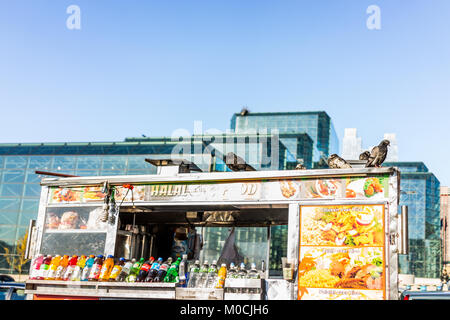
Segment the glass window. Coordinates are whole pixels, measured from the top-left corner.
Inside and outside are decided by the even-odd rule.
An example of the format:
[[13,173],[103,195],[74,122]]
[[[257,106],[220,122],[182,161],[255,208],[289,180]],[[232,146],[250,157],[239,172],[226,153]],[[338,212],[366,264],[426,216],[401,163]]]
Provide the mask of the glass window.
[[32,213],[28,212],[21,212],[19,217],[19,221],[18,222],[19,226],[28,226],[30,220],[36,220],[38,215],[38,211]]
[[34,197],[39,198],[41,193],[41,186],[38,184],[26,184],[25,186],[25,190],[24,197]]
[[37,215],[39,208],[39,199],[23,199],[22,202],[22,212],[31,213],[36,213]]
[[23,184],[8,184],[4,183],[0,185],[0,197],[22,197],[23,188]]
[[[15,225],[16,221],[14,221],[14,225],[0,225],[0,239],[8,245],[12,247],[13,247],[15,243],[16,231],[16,227]],[[13,252],[9,252],[12,253],[14,253]],[[10,250],[11,251],[11,247]]]
[[25,171],[23,170],[5,170],[3,173],[3,180],[2,178],[3,183],[23,183],[25,178]]
[[54,156],[52,168],[58,170],[58,171],[68,169],[75,169],[76,161],[76,157],[72,156]]
[[5,159],[5,168],[26,168],[28,160],[26,156],[6,156]]
[[28,183],[40,183],[42,178],[44,178],[44,176],[42,175],[35,174],[35,170],[28,170],[26,171],[26,175],[25,182]]
[[128,169],[144,169],[147,167],[151,166],[152,165],[146,162],[145,163],[145,158],[147,158],[147,156],[129,156],[128,159]]
[[[267,261],[267,227],[235,227],[235,241],[237,252],[241,259],[241,261],[235,261],[235,265],[244,262],[249,269],[251,263],[255,263],[259,270],[261,267],[262,260]],[[204,245],[200,255],[200,260],[206,260],[210,261],[214,260],[218,260],[224,248],[224,245],[230,233],[231,228],[211,227],[206,227],[202,230],[204,238]]]
[[111,170],[103,169],[105,170],[101,170],[100,175],[105,176],[123,175],[125,175],[125,170]]
[[4,166],[4,157],[0,156],[0,168],[1,170]]
[[51,167],[51,163],[52,157],[46,156],[30,156],[29,159],[29,163],[28,167],[29,169],[42,170],[49,170]]
[[127,164],[127,157],[117,156],[104,156],[103,158],[102,169],[109,170],[123,170],[126,168]]
[[20,199],[0,199],[0,212],[19,212],[20,208]]
[[77,170],[75,174],[75,175],[82,176],[96,176],[100,174],[100,170],[98,169],[94,170]]
[[[14,225],[17,223],[18,213],[19,212],[9,212],[3,211],[1,212],[0,213],[0,224],[3,225]],[[1,237],[0,239],[2,239]]]
[[101,158],[98,156],[79,156],[77,160],[77,169],[88,169],[90,170],[95,169],[99,169],[101,165]]

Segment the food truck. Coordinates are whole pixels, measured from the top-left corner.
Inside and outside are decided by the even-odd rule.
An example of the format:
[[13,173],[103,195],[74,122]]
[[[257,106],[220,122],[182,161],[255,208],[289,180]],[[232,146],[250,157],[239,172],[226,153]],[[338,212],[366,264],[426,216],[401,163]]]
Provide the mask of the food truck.
[[158,175],[105,176],[44,178],[41,182],[42,188],[38,217],[34,229],[34,242],[28,253],[34,258],[40,255],[112,255],[116,260],[123,256],[127,260],[153,257],[176,258],[187,253],[189,266],[196,260],[230,264],[256,265],[260,276],[255,279],[239,278],[226,280],[222,288],[194,288],[177,283],[155,282],[126,282],[26,280],[26,293],[36,299],[185,299],[226,300],[230,299],[271,300],[398,300],[398,257],[405,239],[398,210],[400,175],[396,168],[370,168],[291,170],[223,172],[201,172],[193,163],[156,160],[151,163],[158,166]]

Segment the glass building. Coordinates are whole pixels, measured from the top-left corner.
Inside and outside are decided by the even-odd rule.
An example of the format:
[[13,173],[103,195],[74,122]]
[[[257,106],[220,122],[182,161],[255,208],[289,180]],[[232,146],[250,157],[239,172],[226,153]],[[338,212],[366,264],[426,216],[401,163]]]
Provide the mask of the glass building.
[[440,223],[440,183],[433,173],[430,172],[423,162],[385,162],[382,166],[397,167],[400,171],[401,175],[400,184],[400,206],[404,205],[408,206],[409,255],[400,255],[399,260],[399,272],[405,274],[413,274],[417,277],[432,278],[439,278],[442,263],[441,254]]
[[236,113],[232,116],[231,123],[231,129],[238,133],[270,132],[276,130],[280,136],[280,139],[297,159],[301,159],[301,154],[297,154],[297,147],[290,137],[284,137],[283,134],[306,133],[313,141],[313,161],[315,166],[319,166],[320,160],[325,160],[331,154],[339,152],[339,142],[331,119],[325,111],[318,111],[316,112],[290,112],[248,113],[244,115]]
[[[295,166],[296,159],[283,144],[277,135],[249,134],[226,134],[224,135],[198,135],[174,139],[166,137],[134,138],[126,138],[124,142],[111,142],[9,144],[0,144],[0,274],[14,274],[19,272],[13,266],[12,259],[19,256],[16,245],[26,234],[29,222],[37,217],[41,189],[40,182],[43,176],[35,174],[36,170],[80,176],[98,176],[156,174],[156,167],[146,162],[144,158],[183,158],[195,163],[203,172],[220,171],[229,171],[222,157],[228,152],[234,152],[257,170],[278,170]],[[305,134],[294,134],[289,137],[297,141],[298,149],[307,164],[311,163],[312,151],[312,140]],[[239,238],[240,243],[247,243],[247,239]],[[28,267],[24,265],[22,269],[28,271]],[[239,233],[243,238],[245,233]]]

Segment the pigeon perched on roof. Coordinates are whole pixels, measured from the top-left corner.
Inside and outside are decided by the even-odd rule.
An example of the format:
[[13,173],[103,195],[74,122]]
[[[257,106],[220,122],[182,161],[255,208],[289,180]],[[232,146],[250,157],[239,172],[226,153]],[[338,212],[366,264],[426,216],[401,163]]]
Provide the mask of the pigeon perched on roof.
[[295,170],[306,170],[306,168],[303,164],[299,163],[295,168]]
[[359,160],[368,160],[370,156],[370,152],[369,151],[365,151],[359,155]]
[[329,168],[334,169],[343,169],[352,168],[350,164],[345,160],[336,154],[331,154],[327,161]]
[[387,155],[388,149],[388,147],[390,144],[389,140],[384,139],[386,140],[382,140],[378,146],[376,146],[371,150],[369,159],[367,160],[366,167],[381,167],[381,165],[385,160]]
[[249,112],[248,108],[247,107],[243,107],[240,113],[241,116],[246,116]]
[[256,171],[253,167],[246,163],[245,160],[238,156],[232,152],[230,152],[225,156],[224,161],[228,168],[232,170],[233,171]]

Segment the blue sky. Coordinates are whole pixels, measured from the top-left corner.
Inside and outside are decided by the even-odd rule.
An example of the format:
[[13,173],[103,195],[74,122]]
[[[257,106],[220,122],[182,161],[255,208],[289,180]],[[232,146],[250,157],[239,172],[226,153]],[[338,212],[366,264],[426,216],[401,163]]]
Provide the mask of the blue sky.
[[[64,0],[1,0],[0,5],[0,103],[1,112],[0,142],[120,141],[129,136],[165,136],[182,127],[193,132],[194,121],[203,120],[203,128],[228,129],[232,114],[247,105],[252,112],[324,110],[331,116],[340,139],[346,127],[356,127],[366,148],[379,142],[387,131],[396,133],[399,145],[399,156],[401,161],[423,161],[437,176],[443,185],[450,185],[450,170],[445,160],[450,158],[448,135],[450,122],[450,1],[446,0],[388,0],[321,1],[209,0],[138,1]],[[66,26],[67,6],[77,4],[81,11],[81,30],[69,30]],[[381,11],[381,30],[369,30],[366,26],[368,5],[378,5]]]

